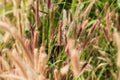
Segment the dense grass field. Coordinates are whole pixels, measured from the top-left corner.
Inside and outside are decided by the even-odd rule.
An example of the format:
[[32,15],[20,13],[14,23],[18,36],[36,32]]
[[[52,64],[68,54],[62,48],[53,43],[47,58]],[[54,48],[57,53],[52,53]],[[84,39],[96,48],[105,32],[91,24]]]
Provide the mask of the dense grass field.
[[0,80],[120,80],[120,33],[119,35],[120,29],[120,0],[0,0]]

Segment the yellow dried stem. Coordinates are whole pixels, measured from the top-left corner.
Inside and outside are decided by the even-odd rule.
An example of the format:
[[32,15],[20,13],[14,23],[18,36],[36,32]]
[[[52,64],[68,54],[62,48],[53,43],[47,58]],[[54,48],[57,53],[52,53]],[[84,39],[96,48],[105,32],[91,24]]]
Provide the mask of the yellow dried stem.
[[18,31],[20,35],[21,37],[22,35],[22,30],[21,19],[21,15],[20,10],[17,10],[17,23]]
[[99,70],[97,69],[99,69],[105,65],[107,63],[102,63],[98,65],[97,66],[94,70],[95,72]]

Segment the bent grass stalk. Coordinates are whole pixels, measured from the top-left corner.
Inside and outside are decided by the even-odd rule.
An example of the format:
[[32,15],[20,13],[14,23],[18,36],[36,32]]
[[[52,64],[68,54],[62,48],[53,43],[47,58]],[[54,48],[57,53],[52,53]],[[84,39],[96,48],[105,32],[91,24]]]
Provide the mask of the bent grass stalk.
[[30,63],[31,66],[33,66],[33,60],[31,54],[31,52],[27,50],[27,49],[24,44],[22,38],[21,40],[20,34],[19,36],[15,28],[8,24],[4,22],[0,21],[0,29],[4,29],[2,30],[9,32],[15,39],[16,40],[20,43],[24,52],[23,53],[27,58]]

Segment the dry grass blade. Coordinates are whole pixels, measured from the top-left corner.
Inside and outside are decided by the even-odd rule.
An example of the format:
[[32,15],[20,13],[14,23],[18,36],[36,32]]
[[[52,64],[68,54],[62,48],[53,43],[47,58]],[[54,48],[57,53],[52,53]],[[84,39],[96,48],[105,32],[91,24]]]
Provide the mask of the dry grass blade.
[[21,19],[21,15],[20,10],[18,10],[17,17],[17,22],[18,30],[21,37],[22,35],[22,28]]
[[106,65],[106,63],[102,63],[100,64],[96,67],[94,71],[96,72],[97,70],[105,65]]
[[0,21],[0,29],[2,29],[9,32],[21,45],[24,52],[24,54],[27,58],[33,68],[33,61],[30,51],[28,51],[23,42],[20,36],[20,34],[19,36],[15,28],[4,22]]

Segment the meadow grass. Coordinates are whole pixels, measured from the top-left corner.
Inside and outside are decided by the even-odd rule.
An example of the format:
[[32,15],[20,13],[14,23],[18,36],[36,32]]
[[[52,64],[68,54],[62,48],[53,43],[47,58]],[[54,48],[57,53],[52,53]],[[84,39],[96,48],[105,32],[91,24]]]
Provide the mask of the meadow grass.
[[120,10],[120,0],[0,0],[0,80],[120,80],[120,41],[120,33],[119,35],[120,27],[119,29],[120,20],[119,22],[120,16],[119,14]]

